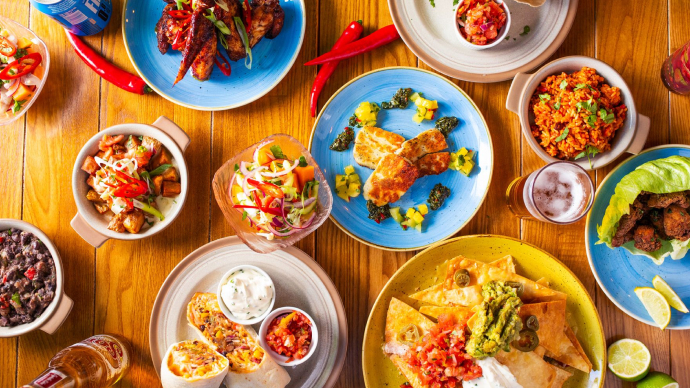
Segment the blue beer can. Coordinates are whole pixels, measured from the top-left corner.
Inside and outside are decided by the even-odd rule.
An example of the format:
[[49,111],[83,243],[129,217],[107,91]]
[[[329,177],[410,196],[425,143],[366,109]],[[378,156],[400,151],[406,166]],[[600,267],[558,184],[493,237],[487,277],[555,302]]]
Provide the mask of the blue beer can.
[[68,30],[76,35],[85,36],[97,34],[105,28],[110,20],[112,13],[112,0],[29,0],[34,8],[47,15],[61,24]]

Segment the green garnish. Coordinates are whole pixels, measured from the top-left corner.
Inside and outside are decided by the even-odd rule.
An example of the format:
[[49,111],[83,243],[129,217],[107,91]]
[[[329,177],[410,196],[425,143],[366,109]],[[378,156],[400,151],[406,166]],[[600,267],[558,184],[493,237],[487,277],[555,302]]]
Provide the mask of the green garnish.
[[308,164],[305,157],[304,156],[300,156],[299,161],[299,167],[307,167],[308,165]]
[[205,17],[213,23],[215,27],[219,29],[223,34],[227,35],[231,35],[231,32],[227,26],[224,22],[217,19],[216,18],[214,14],[212,9],[208,9],[208,15],[204,15]]
[[286,158],[280,146],[278,145],[274,145],[270,147],[270,150],[275,158],[280,159],[286,159]]
[[510,38],[509,34],[508,37],[507,35],[505,39],[506,41],[510,39]]
[[539,97],[542,102],[549,101],[551,100],[551,96],[549,94],[545,93],[544,94],[540,94]]
[[569,133],[569,129],[567,126],[563,132],[562,132],[560,136],[558,136],[555,140],[555,142],[559,142],[563,141],[568,135]]
[[11,298],[14,302],[20,306],[22,305],[20,299],[19,293],[17,292],[18,293],[14,293]]
[[234,166],[234,170],[236,173],[239,169],[240,171],[240,168],[238,164],[235,164]]
[[606,109],[602,108],[601,110],[600,108],[599,114],[602,120],[603,121],[607,124],[609,124],[613,122],[615,118],[613,111],[607,112]]
[[592,90],[592,87],[586,84],[582,83],[579,84],[578,83],[574,89],[576,91],[585,88],[590,88],[588,89]]
[[523,31],[523,32],[518,35],[522,36],[526,36],[531,30],[529,26],[528,25],[524,26]]
[[590,164],[590,168],[592,168],[592,165],[591,158],[595,156],[600,152],[596,147],[589,145],[581,153],[575,156],[574,160],[577,160],[582,158],[586,156],[588,159]]
[[164,172],[172,166],[171,164],[165,164],[161,165],[155,169],[149,172],[149,175],[152,177],[162,174]]
[[247,218],[248,214],[247,212],[243,210],[242,217],[243,222],[246,218]]
[[553,109],[557,111],[561,108],[561,97],[559,97],[557,102],[558,103],[554,104]]
[[565,90],[568,85],[568,82],[565,80],[564,80],[560,83],[559,87],[561,90]]
[[16,113],[21,110],[22,106],[26,103],[26,100],[21,100],[23,101],[15,101],[14,105],[12,108],[12,112],[15,113]]
[[183,4],[189,4],[189,1],[181,0],[176,0],[177,9],[180,10],[184,10],[184,8]]
[[589,115],[587,119],[587,122],[590,127],[594,128],[596,124],[597,118],[596,114],[591,114],[593,115]]

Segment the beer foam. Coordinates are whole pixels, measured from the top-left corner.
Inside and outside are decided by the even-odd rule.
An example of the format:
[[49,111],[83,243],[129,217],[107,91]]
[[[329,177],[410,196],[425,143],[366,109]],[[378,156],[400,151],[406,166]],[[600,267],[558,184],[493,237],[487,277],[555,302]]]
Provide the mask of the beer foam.
[[535,180],[533,184],[533,199],[535,205],[543,215],[555,222],[568,222],[577,219],[582,213],[587,205],[585,196],[588,190],[577,172],[561,166],[560,168],[554,168],[543,171]]

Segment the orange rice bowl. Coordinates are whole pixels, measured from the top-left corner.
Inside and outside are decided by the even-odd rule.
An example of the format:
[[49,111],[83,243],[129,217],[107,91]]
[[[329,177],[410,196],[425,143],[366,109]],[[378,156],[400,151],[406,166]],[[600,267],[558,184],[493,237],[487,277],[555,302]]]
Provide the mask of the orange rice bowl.
[[595,69],[584,66],[581,70],[568,74],[564,72],[549,76],[537,86],[529,101],[530,127],[532,136],[547,154],[557,159],[566,160],[588,159],[600,153],[609,151],[618,130],[622,128],[628,112],[628,108],[622,98],[620,88],[607,84],[603,77],[597,74]]

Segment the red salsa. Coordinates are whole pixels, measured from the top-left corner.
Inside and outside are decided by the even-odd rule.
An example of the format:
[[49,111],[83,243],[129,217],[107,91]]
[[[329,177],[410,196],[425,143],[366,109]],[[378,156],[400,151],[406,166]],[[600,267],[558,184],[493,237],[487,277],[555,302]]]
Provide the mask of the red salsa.
[[472,380],[482,376],[482,370],[465,351],[465,334],[466,322],[456,323],[452,316],[442,315],[438,317],[438,324],[414,345],[409,350],[405,356],[405,361],[416,374],[424,385],[432,388],[451,387],[462,387],[462,380]]
[[312,340],[312,322],[303,314],[294,310],[292,313],[279,316],[273,319],[268,329],[266,336],[267,343],[271,350],[282,356],[288,357],[287,363],[304,358],[309,352]]
[[506,24],[507,16],[504,8],[493,0],[465,0],[458,9],[456,17],[462,32],[467,41],[473,44],[483,46],[494,42],[499,35],[498,31]]

